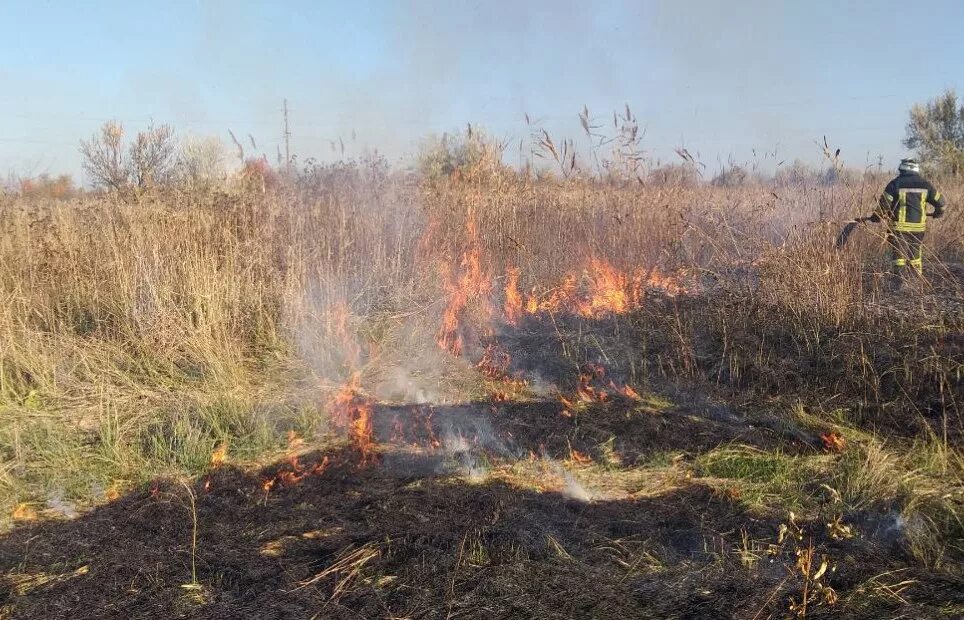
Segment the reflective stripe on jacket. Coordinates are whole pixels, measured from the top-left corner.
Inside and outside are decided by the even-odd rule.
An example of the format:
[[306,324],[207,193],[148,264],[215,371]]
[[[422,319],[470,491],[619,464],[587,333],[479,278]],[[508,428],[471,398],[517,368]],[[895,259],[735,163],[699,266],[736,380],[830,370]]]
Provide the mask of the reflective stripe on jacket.
[[889,182],[879,200],[877,215],[891,224],[893,230],[901,232],[922,232],[926,231],[927,205],[932,205],[935,209],[934,214],[940,216],[944,208],[942,196],[931,183],[916,173],[903,173]]

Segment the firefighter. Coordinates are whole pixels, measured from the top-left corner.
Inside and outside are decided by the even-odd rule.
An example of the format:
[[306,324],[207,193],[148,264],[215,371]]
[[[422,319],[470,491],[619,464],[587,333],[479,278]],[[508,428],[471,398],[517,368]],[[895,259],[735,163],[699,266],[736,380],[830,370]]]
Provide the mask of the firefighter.
[[[930,182],[921,176],[919,163],[913,159],[902,159],[898,169],[899,175],[889,182],[880,197],[877,210],[870,220],[874,222],[884,221],[888,227],[887,239],[891,249],[893,271],[898,287],[911,268],[917,276],[922,276],[922,249],[927,216],[938,218],[943,215],[944,203],[941,195]],[[927,204],[934,206],[933,213],[927,213]]]

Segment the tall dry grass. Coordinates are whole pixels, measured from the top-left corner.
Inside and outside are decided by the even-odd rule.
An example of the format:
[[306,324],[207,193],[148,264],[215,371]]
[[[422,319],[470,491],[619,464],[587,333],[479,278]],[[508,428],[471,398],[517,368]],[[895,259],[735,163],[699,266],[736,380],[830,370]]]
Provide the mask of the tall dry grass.
[[[882,267],[882,240],[867,230],[846,254],[832,251],[833,238],[843,220],[871,210],[877,192],[872,184],[720,187],[537,177],[498,170],[435,179],[430,183],[376,166],[346,165],[327,168],[276,189],[243,187],[227,192],[164,192],[130,199],[90,196],[65,203],[6,198],[0,205],[0,482],[13,502],[43,490],[76,496],[169,470],[200,471],[214,447],[230,440],[233,452],[253,456],[281,444],[285,431],[313,432],[322,417],[312,393],[321,381],[339,381],[360,368],[374,377],[390,376],[392,363],[433,340],[443,305],[438,265],[457,263],[465,247],[468,220],[476,221],[485,271],[498,280],[510,266],[520,267],[522,289],[548,290],[597,256],[620,268],[657,268],[680,274],[698,293],[647,309],[633,320],[648,344],[637,348],[638,366],[667,379],[681,374],[764,396],[789,392],[849,395],[880,406],[902,399],[902,413],[943,404],[951,426],[961,424],[961,315],[912,300],[894,312],[885,311],[872,273]],[[961,261],[964,218],[954,206],[931,234],[929,268],[949,297],[960,296],[960,281],[937,261]],[[346,351],[334,308],[347,308],[352,332],[365,349]],[[955,186],[944,189],[952,205],[962,192]]]

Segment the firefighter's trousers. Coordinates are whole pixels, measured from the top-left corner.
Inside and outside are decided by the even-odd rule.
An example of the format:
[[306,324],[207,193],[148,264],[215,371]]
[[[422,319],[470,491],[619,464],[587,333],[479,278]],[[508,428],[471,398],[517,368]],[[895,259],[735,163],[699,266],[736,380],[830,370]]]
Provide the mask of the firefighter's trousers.
[[888,242],[891,248],[892,267],[895,273],[907,273],[907,268],[911,266],[918,276],[922,274],[922,251],[925,232],[890,231],[888,235]]

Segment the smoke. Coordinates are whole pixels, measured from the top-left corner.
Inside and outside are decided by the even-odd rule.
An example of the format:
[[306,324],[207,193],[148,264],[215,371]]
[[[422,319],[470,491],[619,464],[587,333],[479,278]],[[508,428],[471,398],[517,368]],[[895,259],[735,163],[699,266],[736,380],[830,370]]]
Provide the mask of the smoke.
[[71,519],[76,518],[79,514],[74,504],[64,499],[62,490],[53,490],[48,495],[46,504],[48,510],[57,515],[67,519]]
[[[2,91],[16,94],[0,104],[0,131],[8,141],[0,147],[0,159],[21,169],[26,161],[52,161],[79,173],[76,142],[90,135],[104,116],[131,123],[152,119],[171,124],[180,132],[255,135],[260,151],[272,156],[281,142],[281,103],[287,97],[291,108],[292,146],[301,159],[331,157],[330,142],[343,139],[352,157],[376,149],[393,159],[410,154],[424,135],[451,131],[470,121],[514,142],[527,135],[522,114],[543,119],[552,134],[580,135],[575,115],[584,104],[599,115],[630,102],[647,128],[647,148],[670,158],[682,139],[709,162],[782,144],[788,160],[800,156],[819,161],[811,141],[823,133],[846,133],[845,152],[862,159],[868,151],[897,156],[906,105],[900,94],[881,94],[879,86],[896,74],[915,74],[919,91],[941,87],[919,65],[917,56],[933,52],[935,59],[960,49],[954,19],[939,20],[919,43],[919,55],[902,53],[900,38],[879,36],[891,29],[899,9],[888,3],[782,3],[759,0],[725,4],[696,0],[685,3],[662,1],[646,3],[447,3],[310,3],[245,6],[225,2],[183,3],[145,20],[142,8],[33,7],[7,22],[5,67],[0,68]],[[84,28],[51,30],[54,21],[83,24]],[[854,46],[854,41],[874,41],[873,54]]]
[[561,491],[564,496],[574,500],[586,503],[593,500],[593,495],[563,467],[557,463],[553,462],[552,469],[564,479],[565,485]]

